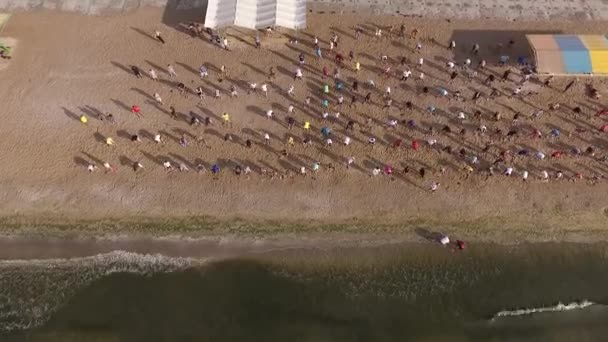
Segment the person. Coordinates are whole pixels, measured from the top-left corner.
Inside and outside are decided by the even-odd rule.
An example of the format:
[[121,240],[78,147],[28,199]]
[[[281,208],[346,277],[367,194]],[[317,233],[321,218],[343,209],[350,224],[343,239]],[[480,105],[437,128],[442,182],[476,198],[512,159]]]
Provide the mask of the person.
[[270,135],[267,133],[265,133],[264,136],[265,143],[266,145],[270,145]]
[[180,82],[181,83],[178,83],[177,87],[180,93],[180,95],[185,95],[185,97],[187,97],[186,92],[187,90],[185,84]]
[[142,115],[141,110],[139,106],[135,105],[133,105],[131,109],[134,114],[140,118],[143,118],[143,113]]
[[116,168],[109,163],[108,162],[104,162],[103,164],[104,168],[106,171],[106,173],[110,172],[111,173],[116,173]]
[[203,64],[199,69],[199,74],[201,79],[208,77],[208,70]]
[[257,34],[256,33],[255,40],[255,47],[259,49],[261,47],[261,43],[260,36]]
[[220,90],[216,88],[214,91],[214,97],[215,99],[219,99],[221,98],[221,94]]
[[132,67],[131,65],[131,69],[136,77],[140,79],[143,78],[143,77],[139,68],[138,67],[133,65]]
[[132,166],[134,171],[136,172],[137,171],[144,168],[142,164],[140,162],[136,161],[135,161]]
[[267,119],[272,119],[273,115],[273,110],[271,109],[267,111],[266,114]]
[[252,81],[249,85],[249,87],[248,94],[255,93],[257,88],[257,83],[253,82]]
[[299,68],[297,68],[294,74],[294,80],[299,80],[297,79],[302,80],[303,78],[303,74],[301,69]]
[[349,168],[354,164],[355,160],[355,157],[349,157],[347,160],[347,166],[346,164],[347,169],[351,169]]
[[529,171],[524,170],[522,174],[522,179],[525,183],[527,181],[529,173],[527,172]]
[[172,78],[177,77],[177,73],[175,72],[174,67],[170,64],[168,64],[167,67],[168,72],[171,79]]
[[231,85],[230,89],[231,93],[231,97],[238,97],[238,93],[236,87],[233,85]]
[[475,43],[472,48],[472,52],[474,55],[478,55],[480,48],[479,44]]
[[261,89],[265,97],[268,97],[268,87],[266,83],[265,83],[261,85]]
[[196,92],[200,100],[204,100],[204,93],[202,87],[201,88],[200,86],[196,88]]
[[431,192],[434,192],[438,190],[440,183],[436,182],[432,182],[430,188]]
[[156,39],[162,43],[163,44],[165,44],[165,40],[162,38],[161,33],[160,31],[156,30],[155,33],[155,39]]
[[176,112],[175,108],[172,106],[170,106],[170,116],[175,120],[179,119],[178,118],[178,114]]
[[90,173],[95,171],[97,170],[97,166],[94,164],[88,164],[87,169]]
[[412,72],[409,70],[404,70],[402,74],[401,81],[407,81],[411,75]]
[[158,76],[155,70],[154,69],[150,69],[149,71],[149,75],[150,77],[153,81],[157,81],[158,80]]
[[294,85],[291,85],[288,90],[287,93],[290,96],[295,96],[294,92],[295,90],[295,89]]
[[220,168],[218,164],[214,164],[211,168],[211,170],[214,175],[218,175],[220,172]]
[[223,125],[231,124],[229,125],[232,126],[232,123],[230,119],[230,115],[226,112],[225,111],[222,115]]
[[155,101],[156,99],[156,102],[162,105],[163,103],[162,99],[158,93],[154,93],[154,96],[153,94]]
[[87,119],[86,114],[85,116],[84,114],[80,116],[80,122],[84,124],[87,124],[88,122],[88,117]]
[[372,175],[374,176],[378,176],[381,172],[381,168],[377,166],[372,170]]

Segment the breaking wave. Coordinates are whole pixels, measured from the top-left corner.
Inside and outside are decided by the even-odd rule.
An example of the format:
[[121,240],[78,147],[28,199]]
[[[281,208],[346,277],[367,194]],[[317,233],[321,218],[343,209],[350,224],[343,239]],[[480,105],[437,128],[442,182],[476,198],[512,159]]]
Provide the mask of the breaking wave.
[[493,316],[492,320],[500,317],[521,316],[534,314],[538,313],[567,311],[571,310],[584,309],[593,305],[596,305],[596,303],[585,300],[579,302],[573,302],[568,304],[564,304],[560,302],[553,306],[546,307],[530,308],[511,310],[500,311]]
[[26,260],[6,260],[0,261],[0,332],[7,332],[35,328],[45,323],[55,311],[63,305],[79,290],[102,277],[115,273],[129,273],[145,275],[180,271],[192,267],[202,265],[206,260],[169,257],[158,254],[154,255],[119,251],[112,252],[83,258],[63,259]]

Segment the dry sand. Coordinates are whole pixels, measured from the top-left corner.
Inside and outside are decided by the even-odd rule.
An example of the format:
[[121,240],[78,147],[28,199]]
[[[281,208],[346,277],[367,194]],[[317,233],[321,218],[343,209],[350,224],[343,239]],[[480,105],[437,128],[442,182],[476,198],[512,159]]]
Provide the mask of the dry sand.
[[[605,119],[593,117],[601,104],[585,95],[585,82],[591,82],[603,93],[606,89],[604,78],[582,79],[565,95],[560,91],[571,79],[555,79],[550,90],[533,83],[524,88],[541,92],[522,99],[504,97],[474,104],[470,99],[475,89],[487,94],[489,89],[481,84],[483,73],[473,83],[462,76],[450,84],[444,61],[453,58],[445,46],[453,36],[459,44],[455,61],[462,62],[474,41],[481,44],[482,53],[491,64],[496,61],[495,44],[516,38],[511,60],[527,50],[522,32],[539,31],[578,33],[603,33],[604,22],[556,22],[456,21],[420,18],[310,15],[308,30],[299,33],[300,45],[291,45],[285,36],[263,37],[263,49],[253,49],[253,32],[240,29],[228,30],[232,51],[224,51],[181,30],[161,24],[162,10],[144,9],[124,16],[92,17],[45,11],[15,14],[2,34],[20,41],[9,67],[1,71],[2,131],[0,138],[0,215],[16,222],[74,221],[102,219],[181,218],[204,216],[222,220],[275,221],[309,224],[358,223],[394,226],[384,234],[414,235],[410,224],[427,223],[472,239],[578,240],[606,239],[606,182],[536,181],[540,170],[563,170],[567,178],[578,172],[588,178],[608,171],[601,159],[606,153],[606,136],[596,131]],[[340,35],[339,51],[346,56],[352,48],[363,65],[363,72],[356,76],[348,60],[342,75],[349,87],[354,76],[362,83],[373,77],[380,92],[389,84],[399,107],[409,99],[418,110],[380,109],[381,94],[374,94],[374,105],[358,105],[356,109],[347,108],[351,98],[347,93],[339,122],[320,123],[320,67],[334,68],[331,58],[319,61],[312,56],[311,39],[316,33],[326,49],[331,29]],[[382,51],[390,56],[394,68],[400,75],[399,56],[407,56],[414,71],[414,42],[406,39],[372,39],[372,21],[420,28],[423,45],[425,82],[384,80],[378,75]],[[523,183],[519,175],[510,178],[497,175],[492,177],[476,172],[468,177],[462,167],[467,164],[456,152],[463,148],[479,156],[482,168],[495,160],[500,148],[515,151],[525,147],[546,152],[547,160],[519,157],[512,163],[517,171],[529,169],[531,182]],[[198,105],[197,96],[181,97],[164,70],[169,62],[175,66],[179,80],[191,89],[201,85],[207,92],[207,101]],[[245,85],[252,81],[262,84],[271,65],[275,68],[278,78],[270,83],[270,98],[246,94]],[[261,167],[284,174],[319,161],[323,164],[316,177],[297,175],[273,178],[259,174]],[[296,82],[295,99],[285,96],[300,50],[306,54],[305,81]],[[423,85],[462,91],[466,103],[418,93]],[[518,110],[527,118],[540,107],[546,112],[539,120],[523,119],[519,125],[520,136],[508,141],[503,134],[512,129],[512,115]],[[453,146],[453,155],[431,149],[424,143],[429,125],[435,126],[438,143]],[[597,156],[566,156],[555,161],[548,157],[553,150],[584,149],[593,144]],[[135,78],[128,68],[134,64],[145,71],[154,66],[162,81]],[[208,166],[217,162],[224,168],[219,179],[193,171],[198,162]],[[187,121],[190,111],[199,116],[216,118],[213,127],[191,127]],[[314,146],[303,147],[301,123],[307,119],[313,123]],[[322,125],[330,126],[336,136],[332,149],[324,148],[318,133]],[[555,126],[562,130],[560,139],[529,139],[532,126],[546,134]],[[345,120],[360,122],[348,147],[341,146]],[[395,130],[386,130],[386,122],[391,118],[416,121],[423,129],[408,129],[402,124]],[[292,101],[296,105],[298,126],[289,132],[285,126],[286,108]],[[366,143],[369,134],[361,132],[367,117],[372,117],[377,145],[371,149]],[[373,167],[389,163],[396,169],[393,176],[369,177]],[[186,162],[191,172],[164,171],[162,161]],[[234,176],[229,169],[236,163],[254,168],[250,176]],[[97,113],[113,112],[119,124],[113,125],[94,119]],[[476,134],[475,129],[483,122],[490,131],[502,129],[503,137]],[[211,67],[211,77],[201,82],[196,70],[203,63]],[[353,26],[363,23],[367,34],[355,44]],[[231,114],[234,127],[222,127],[219,117],[225,110]],[[104,174],[101,161],[119,166],[117,174]],[[405,141],[400,149],[386,149],[387,142],[398,137]],[[347,171],[344,166],[347,156],[355,156],[358,167]],[[217,67],[228,66],[228,78],[219,84]],[[136,103],[146,117],[140,120],[127,110]],[[262,146],[261,133],[268,131],[273,136],[270,147]],[[445,113],[433,117],[424,110],[430,103]],[[150,35],[159,29],[168,43],[163,46]],[[422,151],[415,152],[409,147],[411,139],[421,139]],[[148,135],[162,133],[166,142],[157,146]],[[230,98],[228,88],[233,83],[239,88],[239,99]],[[183,148],[176,141],[183,134],[191,138],[190,146]],[[166,103],[160,108],[150,98],[157,91]],[[459,123],[454,114],[462,108],[470,117]],[[210,95],[214,87],[222,90],[222,100],[214,100]],[[174,106],[182,118],[174,120],[169,115],[168,106]],[[504,92],[511,92],[514,81],[496,85]],[[432,180],[442,183],[437,193],[427,191]],[[275,121],[268,121],[262,113],[271,108],[275,111]],[[289,133],[296,137],[296,146],[288,148],[285,143]],[[303,108],[304,97],[313,96],[313,109]],[[130,166],[136,160],[146,167],[135,174]],[[561,111],[548,112],[548,104],[561,102]],[[139,132],[143,141],[133,144],[128,136]],[[92,161],[101,169],[91,174],[85,168]],[[484,113],[481,122],[471,117],[476,108]],[[496,146],[487,153],[480,151],[492,139]],[[496,123],[490,113],[499,110],[504,118]],[[420,166],[428,169],[425,180],[417,176]],[[90,117],[87,126],[78,122],[81,113]],[[111,136],[117,143],[109,148],[102,141]],[[246,138],[257,143],[251,150],[243,146]],[[449,124],[455,133],[440,133],[442,126]],[[226,132],[235,135],[235,142],[224,142]],[[584,113],[577,115],[567,108],[581,107]],[[209,146],[197,143],[193,137],[203,137]],[[500,76],[505,67],[490,67]],[[441,166],[448,168],[446,175],[437,174]],[[399,173],[407,165],[412,170],[407,174]],[[286,147],[290,156],[279,154]],[[465,137],[457,132],[466,127]],[[587,132],[575,133],[577,126]]]

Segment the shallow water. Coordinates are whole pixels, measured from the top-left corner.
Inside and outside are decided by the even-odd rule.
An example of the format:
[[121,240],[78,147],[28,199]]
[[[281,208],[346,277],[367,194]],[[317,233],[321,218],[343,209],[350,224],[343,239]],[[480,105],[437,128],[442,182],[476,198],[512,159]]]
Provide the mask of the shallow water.
[[[602,303],[608,303],[608,250],[606,245],[558,244],[535,244],[515,246],[474,245],[464,251],[454,251],[431,244],[409,244],[369,248],[353,248],[324,251],[299,250],[218,261],[173,258],[117,252],[87,258],[34,261],[7,261],[0,264],[0,326],[6,334],[0,340],[79,341],[156,341],[236,341],[284,341],[290,339],[301,341],[493,340],[540,341],[596,340],[608,333],[608,311]],[[585,300],[596,303],[584,308],[562,311],[548,310],[544,312],[498,317],[499,312],[507,310],[546,308]]]

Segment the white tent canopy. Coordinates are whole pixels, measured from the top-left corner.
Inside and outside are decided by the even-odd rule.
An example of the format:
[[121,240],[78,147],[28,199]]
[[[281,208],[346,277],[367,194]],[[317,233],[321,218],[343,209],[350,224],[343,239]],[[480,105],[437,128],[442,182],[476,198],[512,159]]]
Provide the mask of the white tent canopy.
[[205,21],[205,27],[218,28],[234,25],[251,29],[259,29],[274,25],[294,29],[301,29],[306,27],[306,0],[209,0]]

